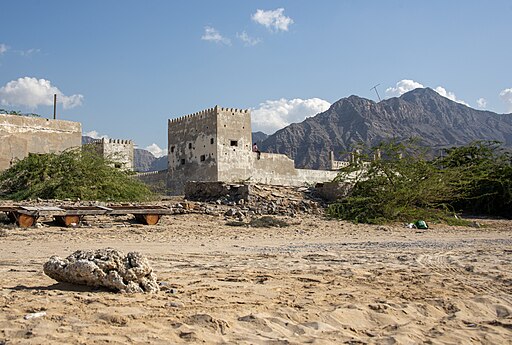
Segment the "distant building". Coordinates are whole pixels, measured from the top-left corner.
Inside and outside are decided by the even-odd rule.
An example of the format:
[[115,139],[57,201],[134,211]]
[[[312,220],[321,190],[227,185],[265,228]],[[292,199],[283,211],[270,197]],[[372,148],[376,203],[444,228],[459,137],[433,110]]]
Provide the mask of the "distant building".
[[103,139],[95,139],[91,144],[93,144],[100,155],[113,161],[114,163],[114,167],[125,170],[134,170],[134,146],[133,141],[129,140],[115,139]]
[[[168,121],[168,190],[172,195],[182,194],[186,181],[203,181],[240,182],[244,181],[274,185],[295,186],[330,181],[337,175],[337,171],[328,171],[304,169],[295,169],[293,160],[282,154],[262,153],[259,159],[257,153],[252,152],[251,121],[250,110],[216,107]],[[333,162],[333,167],[338,165]]]
[[82,132],[80,123],[69,121],[48,119],[44,118],[15,115],[0,114],[0,171],[8,169],[15,160],[27,157],[29,153],[57,153],[73,147],[80,147]]

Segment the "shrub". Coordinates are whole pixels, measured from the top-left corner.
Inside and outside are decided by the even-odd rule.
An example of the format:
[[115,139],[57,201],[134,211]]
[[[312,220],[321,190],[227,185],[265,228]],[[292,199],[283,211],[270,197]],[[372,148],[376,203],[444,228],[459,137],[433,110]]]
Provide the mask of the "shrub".
[[[363,223],[381,223],[391,221],[410,221],[414,219],[453,222],[454,211],[466,211],[487,214],[497,214],[510,217],[512,194],[512,170],[510,156],[498,149],[499,145],[494,142],[477,142],[463,147],[448,149],[443,157],[428,159],[432,154],[428,149],[422,149],[413,141],[402,143],[391,141],[369,149],[363,148],[349,167],[342,169],[337,179],[345,180],[357,172],[358,176],[351,192],[348,197],[329,206],[326,213],[330,216]],[[379,151],[382,159],[368,161]]]
[[454,197],[450,202],[453,207],[464,211],[479,214],[498,215],[510,218],[512,214],[512,157],[510,153],[504,150],[499,142],[493,141],[477,141],[465,146],[448,149],[445,156],[437,159],[434,163],[446,170],[454,171],[459,178],[453,181]]
[[54,199],[77,198],[84,200],[127,201],[140,201],[148,199],[153,195],[145,185],[131,177],[131,173],[114,168],[111,161],[102,157],[92,147],[85,145],[83,149],[77,148],[69,149],[59,154],[30,154],[24,159],[17,162],[7,170],[0,174],[0,195],[4,198],[19,200],[34,198]]

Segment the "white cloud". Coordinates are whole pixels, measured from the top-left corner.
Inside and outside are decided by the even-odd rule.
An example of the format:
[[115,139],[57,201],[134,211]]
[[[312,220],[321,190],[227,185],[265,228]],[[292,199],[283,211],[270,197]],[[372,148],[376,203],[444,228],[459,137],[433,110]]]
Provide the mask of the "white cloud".
[[501,99],[506,103],[507,107],[507,111],[512,112],[512,88],[509,88],[502,90],[499,95],[500,95]]
[[288,31],[289,26],[294,23],[293,19],[284,15],[284,8],[279,8],[275,10],[271,10],[267,11],[259,9],[250,18],[257,23],[262,25],[271,31],[277,32],[280,31]]
[[2,55],[8,51],[21,56],[30,56],[41,52],[41,49],[36,48],[32,48],[27,50],[22,50],[10,49],[12,48],[6,45],[7,44],[0,43],[0,55]]
[[148,151],[151,152],[154,156],[158,158],[167,155],[167,149],[163,149],[158,146],[158,145],[154,143],[144,148]]
[[455,102],[469,106],[469,104],[462,100],[458,99],[454,93],[446,90],[446,89],[441,86],[439,86],[434,89],[434,90],[442,96],[447,98]]
[[478,98],[476,102],[478,107],[482,109],[485,109],[487,105],[487,100],[484,98]]
[[268,134],[271,134],[280,129],[292,123],[301,122],[306,118],[317,114],[326,110],[330,107],[330,103],[324,100],[317,98],[312,98],[310,99],[295,99],[289,100],[285,99],[273,100],[268,100],[259,104],[259,107],[251,110],[253,131],[261,131]]
[[215,28],[208,26],[204,27],[205,31],[201,39],[207,41],[211,41],[217,43],[228,45],[231,45],[231,40],[227,38],[222,36]]
[[244,41],[244,45],[249,46],[253,46],[261,42],[261,39],[257,38],[250,37],[244,30],[241,34],[237,33],[237,38],[239,38],[243,43]]
[[[400,96],[405,93],[413,90],[417,88],[424,88],[424,85],[416,81],[407,79],[404,79],[396,83],[395,87],[390,87],[386,89],[386,94],[391,97],[396,96]],[[433,90],[442,96],[451,100],[455,102],[469,106],[465,101],[458,99],[454,93],[446,90],[443,86],[438,86]]]
[[94,139],[108,139],[110,138],[106,135],[100,135],[97,131],[93,130],[88,132],[87,132],[82,135],[87,136],[88,136]]
[[421,88],[425,87],[422,84],[412,80],[405,79],[398,82],[397,82],[395,87],[390,87],[385,90],[386,94],[391,97],[396,97],[400,96],[405,93],[413,90],[417,88]]
[[7,106],[24,106],[33,109],[41,105],[48,106],[53,105],[53,95],[57,93],[57,102],[63,105],[65,109],[76,107],[81,105],[83,100],[83,95],[79,94],[68,96],[64,95],[57,87],[51,85],[50,80],[31,78],[33,77],[24,77],[9,82],[4,86],[0,88],[0,104]]
[[41,51],[41,50],[37,48],[32,48],[25,51],[19,51],[19,54],[22,56],[28,56],[42,52]]

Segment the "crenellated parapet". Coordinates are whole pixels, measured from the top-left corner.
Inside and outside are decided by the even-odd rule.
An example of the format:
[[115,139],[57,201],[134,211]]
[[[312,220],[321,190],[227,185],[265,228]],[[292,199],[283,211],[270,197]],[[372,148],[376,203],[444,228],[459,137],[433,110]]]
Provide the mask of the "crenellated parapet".
[[133,141],[131,140],[119,139],[108,139],[103,138],[99,139],[95,139],[91,142],[93,143],[100,144],[106,144],[104,143],[113,144],[123,144],[127,145],[129,144],[133,144]]
[[173,119],[169,119],[169,124],[174,123],[178,123],[186,121],[190,121],[190,120],[204,116],[212,116],[216,114],[217,112],[217,105],[216,107],[207,109],[201,111],[186,115]]
[[135,177],[144,177],[156,175],[161,174],[167,174],[167,170],[158,170],[156,171],[140,172],[136,173]]
[[168,124],[181,123],[179,122],[189,121],[194,119],[201,118],[204,116],[214,116],[221,112],[228,112],[236,114],[246,114],[250,111],[248,109],[228,108],[220,107],[216,105],[215,107],[203,110],[190,114],[168,120]]
[[224,111],[228,112],[235,113],[245,114],[249,112],[249,110],[247,109],[229,108],[225,108],[216,106],[216,108],[220,111]]

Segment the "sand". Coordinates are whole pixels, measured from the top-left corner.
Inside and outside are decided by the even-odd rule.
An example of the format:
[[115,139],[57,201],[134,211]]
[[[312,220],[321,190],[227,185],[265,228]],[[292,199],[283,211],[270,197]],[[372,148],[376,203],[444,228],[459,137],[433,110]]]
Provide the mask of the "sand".
[[[141,226],[125,220],[112,220],[109,225],[75,228],[52,226],[28,229],[8,228],[0,232],[0,344],[269,344],[512,344],[512,221],[479,220],[486,228],[456,227],[433,225],[427,230],[408,229],[402,226],[378,226],[358,225],[311,216],[287,218],[292,226],[280,228],[252,228],[228,226],[223,218],[193,214],[166,217],[156,226]],[[59,283],[44,275],[42,265],[52,255],[66,256],[79,249],[95,249],[109,247],[125,251],[140,251],[148,257],[164,289],[159,294],[124,294]]]

